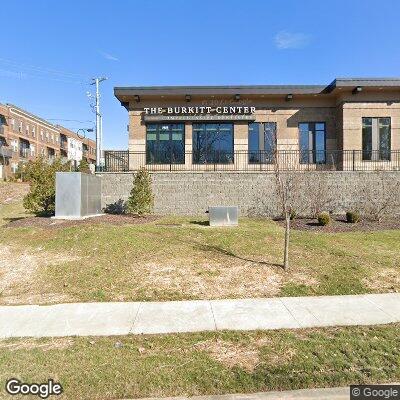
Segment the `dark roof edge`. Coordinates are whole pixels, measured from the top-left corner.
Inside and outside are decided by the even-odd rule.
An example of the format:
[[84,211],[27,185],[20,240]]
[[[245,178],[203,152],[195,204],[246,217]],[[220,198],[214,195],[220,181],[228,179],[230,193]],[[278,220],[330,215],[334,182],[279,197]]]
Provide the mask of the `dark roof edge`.
[[373,87],[382,86],[389,87],[391,86],[396,87],[400,87],[400,78],[366,78],[337,78],[328,85],[242,85],[210,86],[142,86],[120,87],[114,87],[114,92],[115,96],[122,95],[160,95],[211,94],[291,94],[308,94],[331,93],[337,86],[345,87],[360,86]]
[[366,77],[364,78],[336,78],[331,84],[327,86],[327,91],[331,91],[335,88],[339,86],[344,87],[353,87],[357,86],[376,87],[382,86],[389,87],[391,86],[396,87],[400,86],[400,78],[392,77],[394,78],[370,78]]
[[114,93],[118,98],[118,95],[184,95],[188,94],[195,95],[214,95],[224,95],[241,94],[245,95],[256,94],[311,94],[317,94],[322,92],[325,88],[325,86],[317,85],[255,85],[251,86],[172,86],[134,87],[114,87]]
[[126,86],[118,87],[114,87],[114,90],[134,89],[145,90],[156,90],[173,89],[171,90],[180,89],[240,89],[265,89],[274,88],[272,89],[281,88],[317,88],[326,87],[323,85],[219,85],[213,86],[205,85],[207,86],[198,85],[190,86],[180,85],[178,86],[132,86],[124,87]]

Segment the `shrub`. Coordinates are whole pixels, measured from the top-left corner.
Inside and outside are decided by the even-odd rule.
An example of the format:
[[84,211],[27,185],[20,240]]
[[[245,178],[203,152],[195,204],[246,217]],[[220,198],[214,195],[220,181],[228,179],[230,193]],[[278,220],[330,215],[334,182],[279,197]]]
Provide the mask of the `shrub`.
[[295,209],[291,209],[290,212],[290,220],[294,220],[297,216],[297,213]]
[[358,211],[350,211],[346,212],[346,221],[349,223],[356,223],[360,221],[360,215]]
[[139,215],[148,214],[152,212],[154,203],[154,197],[152,191],[151,182],[151,178],[148,172],[142,167],[137,173],[134,178],[133,187],[130,193],[130,196],[127,201],[126,207],[128,213],[139,214]]
[[78,173],[79,172],[90,174],[91,172],[89,164],[86,158],[82,158],[82,159],[79,164],[77,171],[78,169]]
[[17,169],[14,175],[14,179],[17,181],[22,181],[22,182],[26,181],[26,164],[22,162],[19,162],[18,165]]
[[61,159],[57,159],[51,164],[41,157],[39,157],[33,161],[27,162],[25,170],[25,178],[30,184],[30,190],[23,200],[23,207],[27,210],[38,215],[44,215],[48,216],[54,214],[55,208],[55,173],[61,171],[69,171],[70,167],[69,163],[62,163]]
[[116,201],[116,202],[105,205],[107,206],[104,208],[104,212],[110,214],[116,214],[118,215],[126,213],[126,206],[125,202],[121,199],[120,199]]
[[328,225],[330,223],[331,219],[330,214],[327,212],[320,212],[317,217],[319,225],[324,226]]

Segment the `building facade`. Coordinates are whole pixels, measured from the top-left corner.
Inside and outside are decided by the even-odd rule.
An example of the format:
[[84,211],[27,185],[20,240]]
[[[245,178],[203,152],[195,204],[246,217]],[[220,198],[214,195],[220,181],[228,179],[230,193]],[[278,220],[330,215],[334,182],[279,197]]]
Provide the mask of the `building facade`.
[[129,113],[129,151],[105,152],[106,171],[122,171],[135,170],[142,166],[154,171],[269,171],[279,164],[283,169],[370,170],[400,170],[400,79],[378,78],[364,78],[337,79],[328,85],[244,86],[132,87],[115,87],[114,94]]
[[[72,160],[76,166],[84,156],[88,161],[94,167],[96,158],[95,151],[95,142],[89,139],[77,137],[77,134],[64,127],[58,125],[54,125],[47,121],[12,104],[0,104],[0,179],[12,177],[17,171],[19,167],[28,161],[40,156],[44,157],[50,162],[54,161],[56,157],[60,157],[65,160]],[[73,147],[68,146],[69,142],[73,143]]]
[[56,125],[60,132],[62,145],[61,150],[62,153],[76,168],[84,157],[87,160],[92,170],[94,171],[96,159],[95,152],[96,145],[94,141],[87,138],[83,138],[79,136],[75,133],[61,126]]

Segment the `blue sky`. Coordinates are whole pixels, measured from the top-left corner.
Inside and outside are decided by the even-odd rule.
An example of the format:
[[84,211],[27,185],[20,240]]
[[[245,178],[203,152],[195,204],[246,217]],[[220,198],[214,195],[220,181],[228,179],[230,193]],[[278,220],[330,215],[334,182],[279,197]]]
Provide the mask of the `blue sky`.
[[102,84],[102,107],[105,148],[127,148],[127,113],[113,96],[113,86],[156,85],[288,84],[326,84],[336,77],[361,76],[393,77],[400,76],[400,2],[383,0],[309,1],[216,0],[112,1],[39,0],[31,1],[12,0],[1,5],[2,33],[0,60],[0,102],[9,102],[75,130],[84,127],[92,127],[94,118],[86,92],[94,89],[89,83],[92,76],[107,76],[109,80]]

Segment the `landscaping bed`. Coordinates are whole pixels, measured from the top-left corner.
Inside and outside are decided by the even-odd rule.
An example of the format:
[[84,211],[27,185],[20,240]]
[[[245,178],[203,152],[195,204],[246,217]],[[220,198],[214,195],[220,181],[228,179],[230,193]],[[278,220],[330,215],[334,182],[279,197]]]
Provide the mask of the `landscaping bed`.
[[[372,231],[395,230],[400,230],[400,218],[396,217],[389,219],[383,219],[379,221],[364,219],[356,223],[350,223],[346,221],[345,217],[341,216],[332,216],[329,224],[324,226],[319,224],[316,219],[306,218],[296,218],[291,221],[291,228],[296,230],[328,233],[345,232],[365,232]],[[280,220],[277,222],[282,226],[284,226],[284,221]]]
[[19,228],[21,227],[26,228],[35,228],[54,229],[72,227],[85,225],[104,224],[114,225],[137,224],[145,224],[157,220],[159,217],[153,215],[145,216],[128,215],[124,214],[120,215],[107,214],[80,220],[68,220],[56,219],[48,217],[40,217],[36,216],[17,218],[10,221],[4,227]]
[[21,377],[28,382],[46,382],[50,377],[64,387],[64,397],[70,399],[90,399],[156,397],[206,395],[232,393],[249,393],[276,390],[290,390],[303,388],[347,386],[351,384],[366,384],[396,382],[400,380],[400,324],[382,326],[243,332],[211,332],[184,334],[126,336],[108,337],[73,337],[46,339],[13,339],[0,341],[0,385],[4,388],[5,381],[12,377]]

